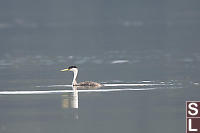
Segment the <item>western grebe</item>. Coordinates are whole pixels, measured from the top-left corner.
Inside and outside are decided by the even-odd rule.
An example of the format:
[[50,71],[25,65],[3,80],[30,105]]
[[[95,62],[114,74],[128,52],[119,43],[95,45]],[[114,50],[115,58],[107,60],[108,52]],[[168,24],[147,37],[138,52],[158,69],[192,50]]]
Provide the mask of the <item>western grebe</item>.
[[78,68],[75,66],[70,66],[66,69],[60,70],[61,71],[71,71],[75,74],[74,75],[72,83],[73,86],[85,86],[100,87],[104,85],[95,82],[89,81],[88,81],[77,83],[76,79],[78,74]]

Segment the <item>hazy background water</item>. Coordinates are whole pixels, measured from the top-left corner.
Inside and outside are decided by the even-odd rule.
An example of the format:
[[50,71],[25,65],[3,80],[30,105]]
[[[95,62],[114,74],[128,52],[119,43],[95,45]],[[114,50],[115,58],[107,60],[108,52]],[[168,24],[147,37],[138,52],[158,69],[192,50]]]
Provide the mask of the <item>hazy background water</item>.
[[[147,86],[143,87],[135,86],[131,88],[155,88],[155,90],[141,91],[105,92],[101,92],[79,93],[79,109],[70,108],[70,102],[73,97],[71,93],[45,95],[0,95],[0,133],[12,133],[16,132],[27,133],[46,132],[50,133],[61,132],[130,132],[145,133],[143,132],[157,133],[161,132],[166,133],[176,133],[185,131],[185,100],[199,100],[200,48],[199,50],[200,20],[200,1],[196,0],[183,0],[163,1],[153,0],[149,1],[139,0],[87,0],[83,1],[79,0],[45,0],[41,1],[35,0],[2,0],[0,3],[0,91],[10,91],[59,90],[72,89],[68,87],[46,87],[52,85],[56,85],[71,84],[72,73],[63,73],[58,71],[70,65],[78,65],[80,70],[79,77],[79,81],[88,80],[97,81],[103,83],[144,83],[143,81],[150,83],[166,84],[163,86]],[[35,87],[37,86],[47,86],[45,87]],[[117,87],[122,89],[127,87]]]

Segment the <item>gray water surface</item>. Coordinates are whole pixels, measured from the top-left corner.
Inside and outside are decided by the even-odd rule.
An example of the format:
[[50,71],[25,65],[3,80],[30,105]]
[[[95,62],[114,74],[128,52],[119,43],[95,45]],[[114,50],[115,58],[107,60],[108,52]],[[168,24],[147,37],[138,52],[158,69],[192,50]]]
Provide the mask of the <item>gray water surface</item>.
[[[173,132],[184,132],[185,128],[185,100],[197,100],[199,97],[199,82],[194,76],[189,75],[194,71],[198,72],[199,61],[195,55],[188,57],[182,56],[178,57],[168,53],[167,56],[160,56],[161,51],[151,52],[146,55],[143,53],[134,55],[132,53],[116,51],[114,52],[110,51],[104,55],[81,57],[77,56],[67,57],[61,56],[52,58],[47,56],[18,57],[5,58],[4,61],[8,63],[7,66],[0,69],[2,74],[8,76],[1,79],[0,103],[1,107],[0,112],[0,128],[1,132],[53,132],[129,132],[162,132],[166,133]],[[78,81],[90,80],[97,81],[105,85],[103,87],[94,89],[82,88],[77,88],[77,92],[70,86],[73,74],[70,72],[60,72],[59,70],[67,66],[57,58],[65,60],[71,64],[76,64],[80,67]],[[189,64],[196,62],[196,67]],[[170,64],[175,61],[177,64]]]

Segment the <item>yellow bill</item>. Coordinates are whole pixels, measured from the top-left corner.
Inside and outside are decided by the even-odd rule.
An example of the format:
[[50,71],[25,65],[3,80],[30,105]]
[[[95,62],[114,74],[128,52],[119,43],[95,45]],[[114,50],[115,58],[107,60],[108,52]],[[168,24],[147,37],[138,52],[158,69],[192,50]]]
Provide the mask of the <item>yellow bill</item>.
[[59,70],[62,71],[69,71],[69,69],[61,69],[63,70]]

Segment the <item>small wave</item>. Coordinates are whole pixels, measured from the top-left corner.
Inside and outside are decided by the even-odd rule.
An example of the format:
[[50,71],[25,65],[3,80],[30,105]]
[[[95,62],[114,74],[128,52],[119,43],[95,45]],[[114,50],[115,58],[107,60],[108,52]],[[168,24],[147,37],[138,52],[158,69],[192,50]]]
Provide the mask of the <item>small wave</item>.
[[34,86],[39,88],[40,87],[72,87],[72,85],[49,85],[45,86]]
[[149,83],[153,81],[146,80],[144,80],[140,82],[146,83]]
[[[166,85],[164,84],[154,84],[140,83],[137,83],[133,84],[103,84],[104,86],[109,87],[114,87],[119,86],[117,87],[124,86],[135,86],[133,87],[142,86],[153,86]],[[72,85],[49,85],[45,86],[34,86],[39,88],[40,87],[72,87]]]
[[128,63],[130,61],[126,60],[114,60],[116,61],[112,61],[111,64],[117,64]]
[[104,86],[151,86],[160,85],[164,85],[162,84],[144,84],[140,83],[142,84],[104,84]]

